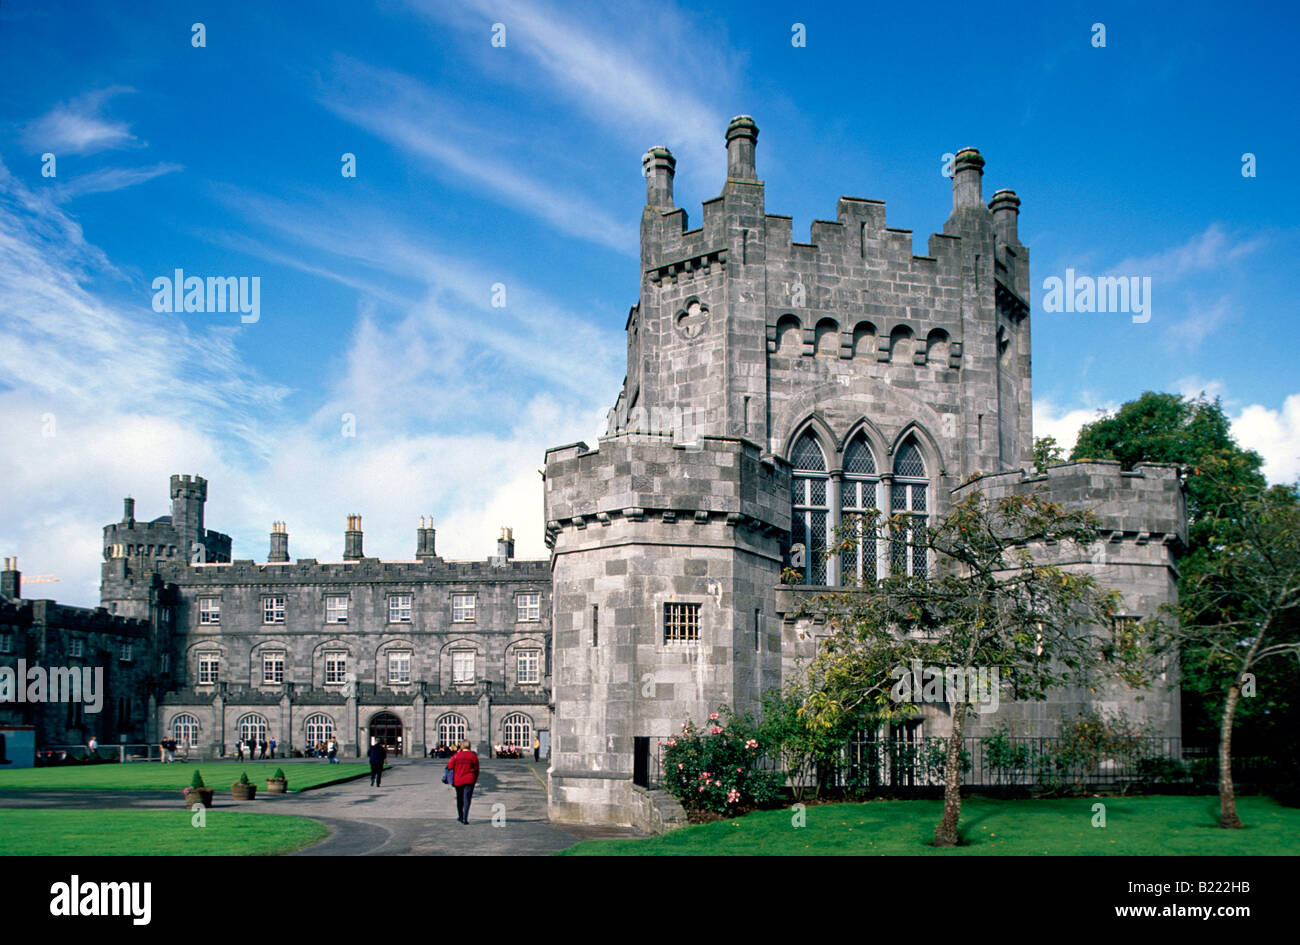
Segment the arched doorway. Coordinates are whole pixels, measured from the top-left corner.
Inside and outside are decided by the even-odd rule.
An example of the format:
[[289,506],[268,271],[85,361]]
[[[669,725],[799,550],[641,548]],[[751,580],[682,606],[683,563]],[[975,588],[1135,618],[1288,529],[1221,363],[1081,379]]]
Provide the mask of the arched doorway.
[[391,753],[402,755],[404,745],[402,724],[399,718],[392,713],[382,712],[372,717],[369,728],[369,737],[376,738]]

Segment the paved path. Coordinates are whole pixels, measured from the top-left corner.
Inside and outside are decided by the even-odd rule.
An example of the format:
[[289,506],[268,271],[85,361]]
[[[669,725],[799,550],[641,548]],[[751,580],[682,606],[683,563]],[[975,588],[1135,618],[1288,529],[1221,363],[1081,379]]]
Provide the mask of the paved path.
[[[628,830],[551,824],[546,817],[545,767],[526,760],[483,759],[472,802],[469,826],[457,823],[454,790],[440,782],[444,761],[397,759],[383,777],[383,787],[370,787],[368,778],[288,795],[265,795],[261,790],[253,802],[236,802],[225,792],[217,793],[215,808],[312,817],[332,828],[329,838],[294,855],[538,855],[564,849],[584,839],[634,836]],[[177,792],[67,791],[24,791],[9,789],[0,792],[0,807],[87,809],[163,809],[179,807]]]

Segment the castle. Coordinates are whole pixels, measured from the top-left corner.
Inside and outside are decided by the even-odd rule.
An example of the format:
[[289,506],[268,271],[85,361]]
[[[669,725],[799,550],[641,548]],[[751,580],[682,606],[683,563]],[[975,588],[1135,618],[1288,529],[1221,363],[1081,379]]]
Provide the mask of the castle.
[[[1176,595],[1176,558],[1186,541],[1184,499],[1178,469],[1157,465],[1122,472],[1116,463],[1067,464],[1032,474],[1029,253],[1016,234],[1020,200],[1008,189],[982,200],[983,157],[970,147],[954,155],[952,213],[924,256],[912,254],[912,232],[888,227],[881,202],[841,197],[834,221],[815,220],[808,243],[793,240],[791,218],[767,213],[756,165],[757,125],[741,115],[726,130],[727,176],[720,196],[704,203],[702,226],[692,229],[673,199],[675,160],[667,148],[652,147],[643,159],[647,198],[641,221],[640,297],[627,317],[628,372],[597,450],[580,443],[549,450],[545,470],[546,536],[552,551],[554,706],[550,812],[553,820],[649,824],[656,816],[644,786],[654,743],[725,704],[745,712],[815,651],[823,626],[798,616],[800,601],[851,576],[868,579],[895,567],[923,576],[931,565],[924,554],[882,540],[864,542],[852,561],[825,557],[828,541],[844,514],[871,508],[923,518],[941,516],[964,491],[1045,490],[1055,500],[1095,510],[1108,537],[1103,548],[1065,566],[1092,571],[1123,596],[1130,616],[1148,615]],[[1177,680],[1171,665],[1157,690],[1142,698],[1121,689],[1058,692],[1049,703],[1003,704],[997,719],[1017,724],[1020,734],[1053,734],[1055,720],[1086,705],[1128,710],[1168,736],[1179,732]],[[801,545],[805,585],[782,585],[781,571]],[[946,717],[931,712],[918,722],[931,735],[946,735]]]
[[[364,556],[360,516],[349,516],[341,562],[289,561],[286,527],[274,524],[267,561],[232,560],[230,537],[204,528],[205,480],[173,475],[171,515],[137,523],[129,498],[121,521],[105,527],[102,602],[107,614],[153,642],[146,654],[153,680],[139,729],[152,741],[168,733],[211,753],[228,751],[237,738],[272,736],[289,751],[334,736],[351,755],[373,735],[410,755],[464,736],[479,746],[540,742],[550,759],[549,812],[555,821],[654,825],[658,814],[647,786],[656,743],[725,704],[747,712],[813,653],[826,627],[799,614],[802,602],[825,588],[899,569],[925,576],[934,563],[884,539],[865,542],[851,561],[825,555],[829,538],[846,514],[871,508],[931,520],[973,488],[994,495],[1033,489],[1098,514],[1107,540],[1081,557],[1062,561],[1123,593],[1128,616],[1146,616],[1176,597],[1177,558],[1187,538],[1183,484],[1174,466],[1073,463],[1032,471],[1029,251],[1017,237],[1020,200],[1008,189],[982,199],[983,157],[972,147],[953,160],[953,210],[924,257],[912,254],[912,232],[888,227],[880,201],[841,197],[834,221],[815,220],[808,243],[793,240],[791,217],[767,213],[756,163],[757,125],[741,115],[726,130],[727,176],[720,196],[704,204],[702,225],[693,229],[673,200],[674,156],[661,146],[645,153],[639,299],[627,315],[627,374],[597,448],[580,443],[549,449],[543,470],[547,561],[516,561],[509,531],[486,561],[450,562],[436,556],[432,523],[419,523],[414,561],[384,561]],[[1179,735],[1177,668],[1171,665],[1157,687],[1140,696],[1117,687],[1058,692],[1046,703],[1007,703],[969,728],[1010,721],[1021,734],[1052,735],[1057,720],[1086,706],[1126,710],[1163,735]],[[946,716],[930,712],[911,725],[911,734],[945,735]],[[789,565],[799,566],[804,584],[781,582]]]

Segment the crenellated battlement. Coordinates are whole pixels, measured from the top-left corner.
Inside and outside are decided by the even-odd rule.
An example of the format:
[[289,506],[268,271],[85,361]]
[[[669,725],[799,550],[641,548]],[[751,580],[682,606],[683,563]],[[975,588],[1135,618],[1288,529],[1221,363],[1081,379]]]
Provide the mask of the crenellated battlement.
[[774,534],[789,531],[788,489],[790,484],[787,464],[763,457],[760,446],[742,438],[704,436],[698,443],[680,444],[670,435],[625,434],[601,438],[599,448],[592,451],[583,442],[547,451],[545,475],[545,500],[548,544],[553,546],[557,535],[562,529],[608,526],[614,523],[656,521],[671,525],[720,523]]
[[954,499],[960,499],[977,490],[992,499],[1015,494],[1042,490],[1051,500],[1073,508],[1088,508],[1097,516],[1106,539],[1113,542],[1129,539],[1137,544],[1167,544],[1178,554],[1186,547],[1187,531],[1185,500],[1186,485],[1179,466],[1171,464],[1139,464],[1132,470],[1124,470],[1119,462],[1089,460],[1052,465],[1041,471],[1021,469],[974,477],[953,490]]

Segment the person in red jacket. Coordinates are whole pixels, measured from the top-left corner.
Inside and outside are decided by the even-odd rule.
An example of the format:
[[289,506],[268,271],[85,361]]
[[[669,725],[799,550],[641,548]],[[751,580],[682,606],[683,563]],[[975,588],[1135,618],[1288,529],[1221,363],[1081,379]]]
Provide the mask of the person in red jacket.
[[458,821],[463,824],[468,824],[468,816],[473,790],[479,774],[479,762],[477,754],[471,749],[469,740],[462,740],[458,750],[447,763],[446,768],[453,771],[453,783],[457,798]]

